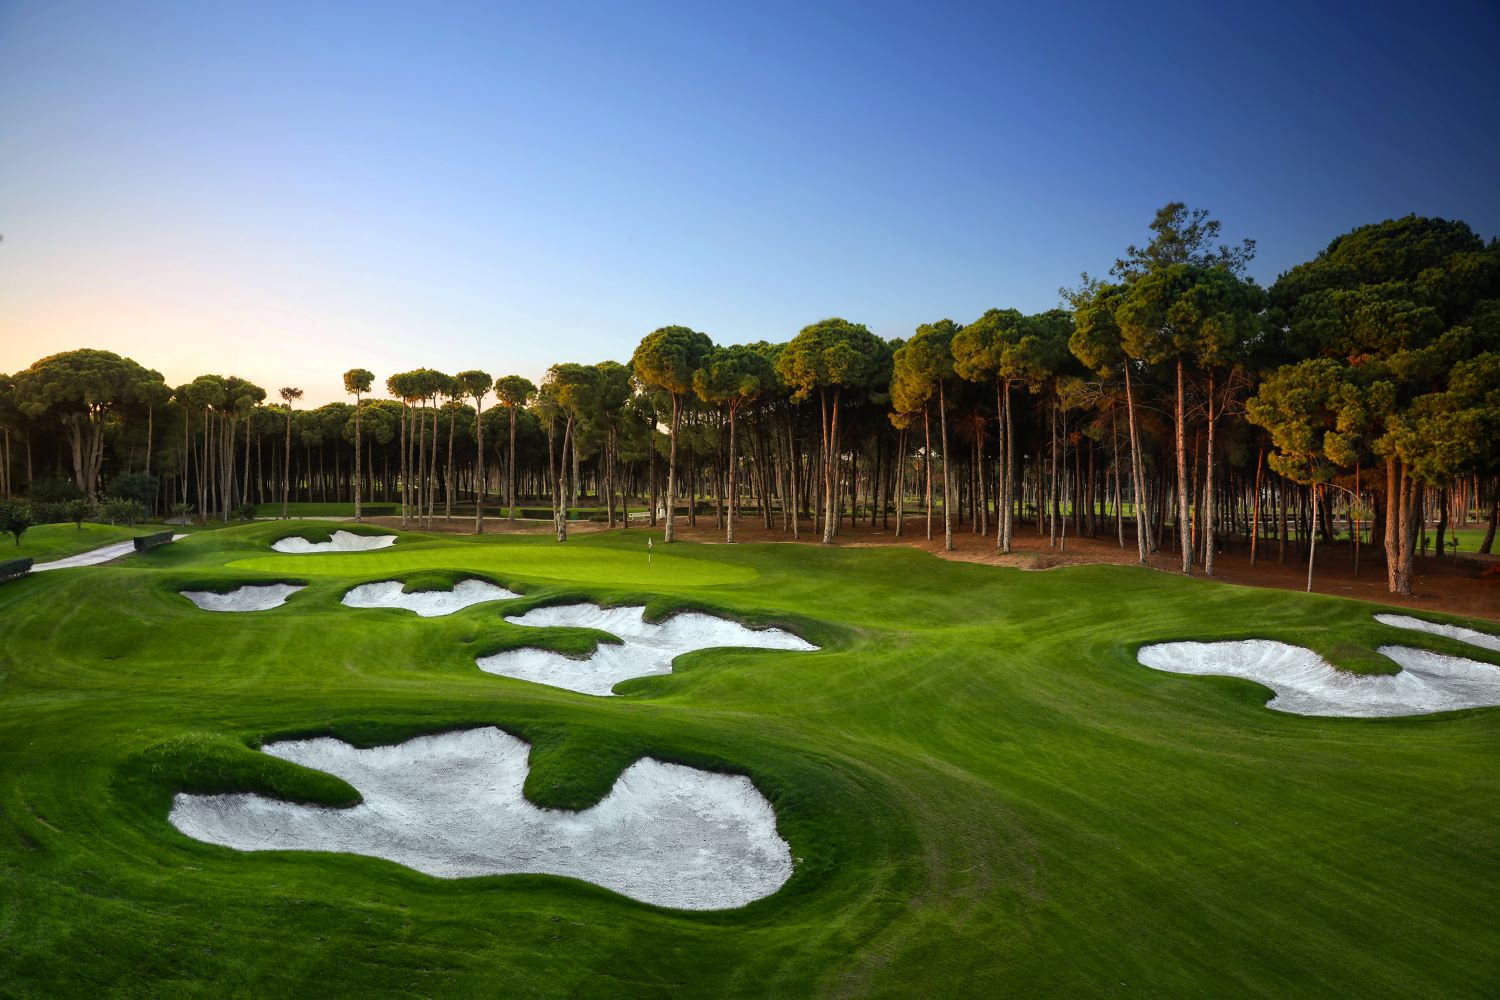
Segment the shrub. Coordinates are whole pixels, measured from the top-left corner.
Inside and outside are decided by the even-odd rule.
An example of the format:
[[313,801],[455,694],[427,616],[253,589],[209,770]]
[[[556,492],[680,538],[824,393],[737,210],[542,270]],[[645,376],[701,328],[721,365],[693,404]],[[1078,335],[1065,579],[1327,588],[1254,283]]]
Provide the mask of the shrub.
[[29,496],[32,503],[60,503],[83,498],[83,494],[80,488],[70,480],[50,477],[34,480],[30,485]]
[[13,534],[15,545],[19,546],[25,531],[37,522],[29,504],[6,500],[0,502],[0,535]]
[[110,490],[112,496],[128,500],[132,500],[147,508],[154,502],[158,491],[158,481],[156,477],[145,473],[120,474],[111,481]]
[[234,514],[239,520],[247,522],[255,520],[258,506],[254,503],[246,503],[241,505],[234,510]]
[[80,531],[83,522],[92,518],[96,513],[96,506],[93,501],[85,498],[81,498],[66,502],[65,506],[68,520],[72,521]]
[[24,558],[0,561],[0,582],[16,579],[27,575],[31,570],[33,563],[33,559],[26,557]]
[[71,520],[69,509],[70,505],[73,501],[32,501],[29,505],[34,524],[43,524],[64,523]]
[[133,527],[137,521],[143,519],[146,515],[146,511],[143,505],[137,501],[131,499],[116,497],[110,497],[103,500],[100,510],[101,517],[112,525],[122,523]]
[[166,531],[138,537],[133,540],[135,552],[143,552],[149,549],[172,542],[173,536],[173,531]]

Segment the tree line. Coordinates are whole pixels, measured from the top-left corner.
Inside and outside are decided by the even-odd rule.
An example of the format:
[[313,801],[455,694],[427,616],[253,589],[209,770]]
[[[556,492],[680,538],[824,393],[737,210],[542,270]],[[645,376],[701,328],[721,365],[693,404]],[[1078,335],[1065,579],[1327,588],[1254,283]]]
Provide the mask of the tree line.
[[635,516],[674,534],[679,518],[713,517],[730,542],[742,517],[797,538],[806,530],[828,544],[854,522],[921,530],[952,549],[955,531],[991,535],[1004,553],[1025,525],[1064,548],[1069,536],[1110,537],[1144,563],[1153,552],[1174,552],[1184,573],[1215,573],[1215,554],[1232,544],[1247,546],[1250,559],[1306,557],[1310,581],[1317,545],[1342,544],[1357,567],[1363,542],[1384,565],[1391,593],[1410,593],[1417,551],[1433,525],[1440,557],[1456,523],[1488,522],[1480,550],[1491,551],[1500,506],[1500,240],[1487,243],[1462,222],[1412,216],[1357,228],[1264,288],[1245,275],[1255,243],[1224,244],[1209,213],[1173,202],[1156,213],[1145,245],[1128,247],[1106,274],[1060,290],[1061,306],[1035,315],[998,307],[964,324],[945,318],[889,341],[842,317],[813,322],[787,341],[723,346],[688,326],[666,326],[643,337],[627,362],[555,363],[539,382],[475,369],[450,375],[426,367],[378,379],[358,367],[343,376],[351,401],[299,409],[300,388],[265,389],[237,376],[204,375],[176,388],[133,360],[95,349],[56,354],[0,381],[0,493],[86,502],[126,483],[163,512],[226,520],[262,504],[351,500],[357,517],[383,503],[407,527],[455,517],[538,516],[543,503],[561,541],[579,513],[615,526]]

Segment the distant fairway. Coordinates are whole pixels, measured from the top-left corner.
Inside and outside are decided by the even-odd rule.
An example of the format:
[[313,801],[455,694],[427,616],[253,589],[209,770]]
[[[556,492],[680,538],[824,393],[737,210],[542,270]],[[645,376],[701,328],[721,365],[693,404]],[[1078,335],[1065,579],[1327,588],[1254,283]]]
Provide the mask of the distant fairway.
[[[209,531],[108,567],[58,571],[0,585],[0,994],[45,997],[98,995],[654,997],[816,996],[1485,997],[1500,978],[1500,708],[1381,720],[1306,717],[1267,710],[1268,689],[1249,681],[1162,673],[1135,662],[1141,643],[1261,637],[1311,648],[1346,669],[1391,671],[1375,647],[1392,641],[1500,664],[1500,654],[1374,622],[1374,604],[1235,587],[1110,565],[1034,572],[944,561],[911,549],[660,544],[647,568],[644,532],[582,534],[570,540],[404,534],[393,548],[363,554],[272,555],[275,538],[348,525],[258,523]],[[640,756],[748,776],[771,804],[795,866],[784,888],[742,909],[700,913],[652,907],[584,882],[533,874],[441,880],[365,855],[236,851],[190,839],[166,821],[174,793],[246,792],[335,807],[356,801],[349,784],[252,749],[262,741],[330,734],[363,747],[475,726],[497,726],[532,745],[524,792],[535,805],[574,809],[593,805]],[[646,603],[651,616],[688,606],[797,631],[821,650],[705,649],[678,657],[670,674],[625,680],[609,699],[482,672],[475,659],[524,644],[585,655],[598,633],[510,624],[505,617],[546,602]],[[438,617],[339,603],[354,584],[391,577],[438,587],[473,572],[524,592]],[[179,590],[305,582],[278,608],[240,615],[199,611]]]
[[626,585],[673,589],[748,583],[759,575],[752,565],[715,561],[698,546],[677,550],[691,553],[679,556],[658,542],[648,564],[644,535],[638,535],[637,546],[630,550],[557,543],[553,538],[508,538],[497,536],[467,540],[461,543],[417,536],[377,552],[258,556],[230,561],[226,568],[302,576],[368,578],[427,570],[467,571],[517,579],[562,580],[604,585]]

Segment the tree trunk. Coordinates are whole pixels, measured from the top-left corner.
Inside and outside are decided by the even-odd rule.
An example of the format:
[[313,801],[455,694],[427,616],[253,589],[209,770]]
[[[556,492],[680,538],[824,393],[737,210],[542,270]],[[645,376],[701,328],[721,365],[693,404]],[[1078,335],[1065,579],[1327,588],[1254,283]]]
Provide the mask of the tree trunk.
[[787,429],[788,435],[787,446],[789,479],[790,483],[787,501],[791,531],[794,541],[799,538],[800,511],[798,507],[800,496],[798,476],[798,460],[795,435],[794,414],[789,406],[787,418]]
[[1177,517],[1180,537],[1182,564],[1182,572],[1191,576],[1193,556],[1192,522],[1188,515],[1189,499],[1188,495],[1189,485],[1185,444],[1184,362],[1179,358],[1176,364],[1175,431],[1175,441],[1178,479],[1177,488]]
[[402,526],[403,530],[409,526],[410,514],[409,434],[408,429],[410,405],[403,399],[399,422],[400,433],[399,448],[398,475],[400,479],[400,488],[399,492],[402,514]]
[[1144,487],[1143,463],[1139,446],[1129,359],[1123,365],[1127,404],[1127,418],[1132,471],[1132,489],[1134,500],[1137,530],[1138,563],[1146,565],[1150,549],[1150,535],[1147,525],[1146,499],[1143,492]]
[[1214,443],[1216,416],[1214,409],[1214,379],[1211,372],[1208,377],[1207,408],[1207,434],[1203,504],[1204,508],[1204,568],[1206,576],[1213,576],[1215,568],[1216,526],[1215,488],[1214,477]]
[[929,410],[925,404],[923,410],[925,443],[924,452],[926,479],[925,491],[926,495],[926,539],[931,542],[933,535],[933,512],[934,496],[932,467]]
[[895,468],[895,479],[897,522],[895,532],[895,537],[903,537],[904,519],[904,497],[905,493],[904,480],[906,461],[906,435],[908,430],[904,427],[900,427],[898,437],[898,445],[897,462]]
[[476,499],[475,534],[482,534],[484,526],[483,519],[483,508],[487,491],[485,460],[484,431],[482,419],[483,415],[483,395],[478,393],[475,397],[476,407],[476,438],[477,446],[474,491]]
[[554,503],[556,540],[563,543],[567,540],[568,485],[566,481],[567,474],[569,449],[574,418],[570,413],[565,422],[565,435],[557,455],[555,499]]
[[946,428],[946,410],[943,380],[938,381],[939,395],[940,426],[942,457],[944,516],[945,550],[954,551],[953,534],[953,526],[951,514],[952,496],[948,440]]
[[1435,555],[1441,561],[1444,557],[1445,538],[1449,521],[1449,491],[1445,488],[1439,491],[1438,507],[1439,511],[1439,518],[1436,530],[1435,549]]
[[651,527],[656,527],[658,523],[658,509],[659,497],[654,429],[647,434],[649,439],[648,454],[648,474],[650,499],[649,508],[649,523]]
[[[1311,593],[1312,589],[1317,535],[1318,514],[1317,487],[1315,481],[1310,487],[1312,496],[1311,527],[1309,534],[1308,561],[1306,592]],[[1312,471],[1310,466],[1309,471],[1310,476]]]
[[[1058,526],[1059,550],[1065,550],[1068,514],[1062,509],[1064,501],[1068,499],[1065,488],[1067,475],[1067,439],[1066,410],[1061,413],[1063,422],[1060,461],[1054,458],[1054,519]],[[1073,510],[1076,511],[1078,500],[1076,481],[1071,498]],[[1054,420],[1059,408],[1054,403]]]
[[506,403],[509,413],[509,446],[507,458],[507,492],[508,520],[514,523],[516,502],[515,485],[517,421],[516,408],[515,403]]
[[672,418],[670,428],[669,461],[667,488],[665,502],[665,531],[664,540],[669,543],[674,540],[676,481],[677,433],[678,432],[680,408],[678,396],[674,393],[672,397]]
[[839,449],[837,440],[840,391],[835,387],[831,415],[828,410],[826,390],[822,390],[824,418],[828,423],[823,436],[824,444],[824,515],[822,543],[826,545],[832,544],[838,514],[835,508],[836,499],[836,473]]
[[449,406],[450,418],[448,441],[446,478],[444,491],[445,503],[445,522],[451,522],[452,516],[452,503],[455,480],[454,443],[457,407],[455,402],[450,400]]
[[1392,593],[1400,593],[1401,531],[1401,509],[1403,505],[1402,489],[1397,470],[1397,461],[1394,456],[1386,457],[1386,512],[1384,528],[1384,544],[1388,591]]
[[425,526],[430,528],[435,516],[435,503],[437,490],[438,472],[437,462],[438,454],[438,440],[439,414],[434,395],[431,410],[431,443],[429,461],[427,469],[427,498]]
[[1057,403],[1054,396],[1050,410],[1049,432],[1050,442],[1050,480],[1047,491],[1049,547],[1056,548],[1058,541],[1058,527],[1057,523],[1059,499],[1058,493]]
[[1264,461],[1264,447],[1258,448],[1251,521],[1249,562],[1251,567],[1256,566],[1261,503],[1261,494],[1262,472]]
[[726,541],[732,543],[736,542],[734,529],[735,521],[736,474],[736,406],[732,402],[729,406],[729,446],[727,475],[729,499],[726,524]]
[[1117,528],[1118,545],[1121,550],[1125,549],[1123,506],[1123,490],[1121,484],[1118,443],[1117,416],[1117,410],[1112,408],[1111,413],[1111,448],[1112,452],[1111,465],[1114,483],[1114,493],[1113,500],[1115,507],[1115,516]]

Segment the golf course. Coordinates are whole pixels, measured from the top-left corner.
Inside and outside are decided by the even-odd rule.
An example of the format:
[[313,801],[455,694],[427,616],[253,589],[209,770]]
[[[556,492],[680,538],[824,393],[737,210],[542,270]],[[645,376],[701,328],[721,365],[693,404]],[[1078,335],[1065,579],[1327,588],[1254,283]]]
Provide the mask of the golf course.
[[0,0],[0,1000],[1500,1000],[1500,5],[848,3],[216,3]]
[[[1375,622],[1377,604],[1237,587],[1132,567],[1094,566],[1035,572],[950,562],[910,549],[675,543],[639,530],[575,536],[566,547],[539,536],[443,536],[309,520],[213,529],[107,565],[42,573],[0,586],[0,831],[4,899],[0,983],[13,996],[110,995],[118,983],[150,984],[154,995],[344,995],[669,996],[1218,995],[1483,996],[1500,975],[1493,933],[1500,919],[1500,708],[1389,718],[1328,718],[1268,710],[1269,689],[1241,678],[1174,676],[1136,662],[1143,644],[1266,638],[1306,648],[1347,672],[1394,673],[1379,647],[1396,643],[1500,668],[1500,651]],[[640,759],[747,778],[770,805],[791,859],[790,877],[747,905],[711,910],[652,905],[583,879],[529,873],[447,878],[360,853],[230,849],[184,835],[168,820],[175,799],[236,794],[339,811],[355,807],[361,792],[336,777],[260,751],[280,741],[330,737],[359,749],[490,727],[529,745],[523,794],[547,815],[593,808]],[[667,674],[624,680],[606,698],[480,671],[476,659],[530,645],[581,658],[618,639],[591,629],[524,627],[509,620],[534,609],[579,603],[644,606],[651,622],[695,611],[801,637],[817,650],[709,648],[677,656]],[[396,579],[411,593],[479,579],[518,595],[434,617],[340,603],[358,585]],[[271,610],[214,615],[180,595],[274,583],[302,587]],[[271,547],[284,537],[327,539],[336,530],[399,535],[379,551],[282,555]],[[1436,618],[1494,636],[1495,622]]]

